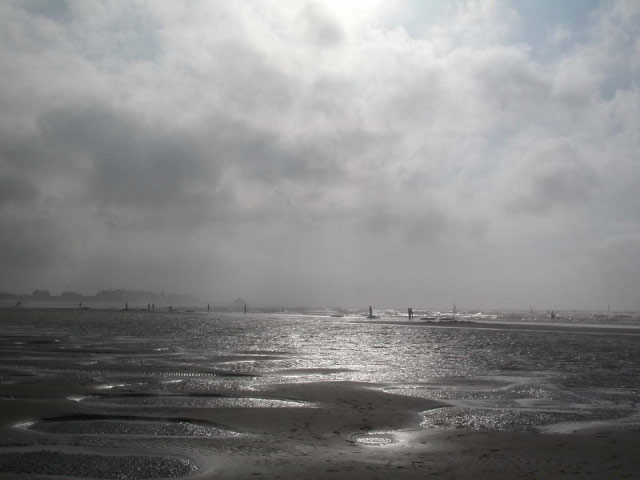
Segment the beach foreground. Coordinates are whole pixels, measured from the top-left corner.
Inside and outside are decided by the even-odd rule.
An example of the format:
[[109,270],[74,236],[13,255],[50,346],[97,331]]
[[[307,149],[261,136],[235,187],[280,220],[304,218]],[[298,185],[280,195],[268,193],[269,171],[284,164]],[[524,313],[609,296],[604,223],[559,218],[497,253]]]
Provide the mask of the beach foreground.
[[307,319],[219,318],[173,315],[131,318],[121,313],[26,313],[4,322],[0,391],[0,477],[9,479],[42,478],[178,478],[219,479],[252,478],[443,478],[509,479],[518,478],[562,478],[589,479],[636,478],[640,468],[640,420],[637,407],[637,336],[630,332],[548,331],[504,327],[431,328],[427,325],[327,323]]
[[[576,478],[585,479],[636,478],[640,467],[640,431],[595,427],[577,432],[556,434],[544,433],[421,428],[418,413],[440,405],[433,402],[381,392],[377,386],[347,382],[320,382],[322,383],[279,385],[266,389],[260,394],[266,398],[284,398],[314,403],[314,408],[222,408],[181,411],[179,419],[214,423],[242,434],[235,438],[204,438],[189,442],[149,442],[127,449],[126,455],[148,455],[151,448],[171,456],[187,451],[194,470],[177,471],[175,477],[185,473],[196,478],[222,479],[227,478],[456,478]],[[10,475],[9,469],[34,474],[92,475],[91,467],[83,464],[90,461],[91,440],[80,446],[61,445],[57,442],[42,442],[40,446],[5,449],[0,459],[0,466],[4,467],[3,478],[25,478],[21,475]],[[4,445],[20,443],[11,426],[28,419],[99,417],[109,412],[55,399],[61,392],[43,390],[41,394],[46,400],[1,400],[0,406]],[[100,478],[154,478],[158,466],[151,461],[139,475],[117,466],[112,472],[92,472]],[[48,456],[43,452],[60,452],[59,464],[51,465],[41,462]],[[174,418],[175,413],[168,409],[161,412],[156,410],[150,420]],[[159,469],[158,474],[174,476],[171,471]]]

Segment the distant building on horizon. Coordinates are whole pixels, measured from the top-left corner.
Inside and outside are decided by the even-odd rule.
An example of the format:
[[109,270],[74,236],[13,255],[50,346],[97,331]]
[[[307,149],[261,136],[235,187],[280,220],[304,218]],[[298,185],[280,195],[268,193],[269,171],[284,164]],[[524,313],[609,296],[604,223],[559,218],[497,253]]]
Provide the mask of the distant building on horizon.
[[38,289],[29,294],[16,294],[4,292],[0,292],[0,299],[19,299],[28,303],[29,301],[66,302],[76,302],[104,304],[123,304],[128,303],[132,305],[146,305],[154,304],[158,305],[167,304],[185,306],[195,306],[200,303],[200,299],[195,296],[185,294],[167,293],[158,294],[153,292],[118,289],[101,290],[94,295],[84,295],[80,293],[71,291],[64,291],[59,295],[52,295],[49,290],[42,289]]
[[61,293],[60,298],[64,300],[72,300],[74,301],[83,299],[83,295],[79,293],[68,291],[66,291]]
[[163,290],[161,294],[145,291],[138,291],[122,289],[114,290],[101,290],[93,297],[86,297],[87,299],[103,303],[122,303],[127,302],[131,304],[158,304],[167,303],[177,305],[193,305],[199,303],[198,297],[183,294],[165,293]]

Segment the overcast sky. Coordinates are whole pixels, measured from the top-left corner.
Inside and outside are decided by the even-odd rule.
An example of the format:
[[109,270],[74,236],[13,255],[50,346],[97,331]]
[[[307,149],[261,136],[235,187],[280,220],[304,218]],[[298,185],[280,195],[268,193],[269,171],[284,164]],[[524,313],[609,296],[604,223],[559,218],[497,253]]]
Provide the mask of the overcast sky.
[[191,293],[206,301],[228,302],[241,295],[253,304],[448,307],[454,300],[460,308],[521,308],[640,309],[640,1],[376,1],[366,0],[306,1],[69,1],[0,1],[0,290],[18,293],[40,288],[96,293],[99,289],[124,288]]

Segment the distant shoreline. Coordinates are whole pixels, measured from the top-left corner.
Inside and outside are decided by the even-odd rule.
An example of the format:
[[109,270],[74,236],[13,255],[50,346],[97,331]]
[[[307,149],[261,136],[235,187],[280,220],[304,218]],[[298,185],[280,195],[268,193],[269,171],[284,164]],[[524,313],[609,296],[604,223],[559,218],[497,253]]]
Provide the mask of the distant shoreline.
[[606,333],[632,335],[640,335],[640,327],[635,327],[627,325],[616,326],[584,324],[560,324],[538,323],[511,323],[489,322],[457,321],[444,322],[430,321],[411,321],[355,320],[351,323],[397,326],[409,326],[435,328],[483,329],[502,330],[512,330],[535,331],[587,333],[597,333],[601,334]]
[[[400,326],[410,327],[506,330],[549,332],[562,332],[596,334],[640,335],[640,325],[636,326],[625,324],[612,325],[581,323],[540,323],[518,322],[481,322],[470,320],[449,320],[445,321],[421,320],[410,321],[379,318],[371,319],[359,317],[337,317],[331,316],[325,318],[335,320],[342,320],[354,324]],[[177,305],[172,307],[164,305],[158,306],[153,310],[137,305],[131,306],[127,309],[117,305],[103,305],[75,307],[70,305],[28,305],[16,306],[0,304],[0,311],[41,310],[61,310],[78,312],[91,311],[120,312],[124,313],[175,314],[183,313],[194,314],[229,314],[242,313],[242,310],[232,307],[225,307],[213,306],[208,312],[206,307]],[[278,310],[264,310],[256,309],[250,314],[279,314]]]

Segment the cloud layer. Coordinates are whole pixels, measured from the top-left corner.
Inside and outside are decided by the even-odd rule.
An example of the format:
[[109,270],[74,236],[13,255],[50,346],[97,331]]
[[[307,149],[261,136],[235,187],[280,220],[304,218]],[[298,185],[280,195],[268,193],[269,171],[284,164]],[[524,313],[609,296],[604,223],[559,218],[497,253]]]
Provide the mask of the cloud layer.
[[389,6],[357,2],[179,2],[33,1],[0,4],[0,59],[3,81],[0,91],[0,290],[16,291],[67,286],[88,293],[110,287],[187,291],[217,302],[243,296],[257,304],[446,306],[452,301],[471,307],[605,308],[640,308],[634,291],[640,280],[640,138],[640,7],[634,1],[607,2],[573,12],[579,23],[545,23],[536,38],[524,35],[533,19],[508,2],[459,2],[423,11],[411,2]]

